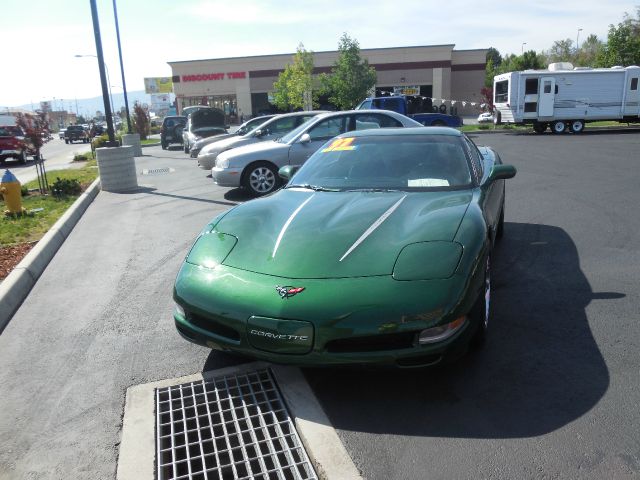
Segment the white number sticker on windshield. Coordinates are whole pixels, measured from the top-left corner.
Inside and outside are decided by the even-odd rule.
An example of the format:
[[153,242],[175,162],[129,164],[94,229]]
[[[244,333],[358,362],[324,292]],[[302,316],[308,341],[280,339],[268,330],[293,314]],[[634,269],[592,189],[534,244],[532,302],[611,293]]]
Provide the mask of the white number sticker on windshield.
[[450,185],[446,179],[428,178],[420,178],[418,179],[408,179],[408,187],[445,187]]

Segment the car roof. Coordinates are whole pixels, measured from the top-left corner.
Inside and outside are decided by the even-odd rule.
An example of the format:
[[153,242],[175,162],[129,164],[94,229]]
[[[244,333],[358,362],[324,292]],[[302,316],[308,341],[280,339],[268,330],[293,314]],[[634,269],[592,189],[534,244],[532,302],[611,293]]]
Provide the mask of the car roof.
[[279,118],[304,115],[313,114],[320,115],[318,114],[331,113],[325,110],[313,110],[311,111],[302,111],[279,114],[274,115]]
[[344,133],[335,138],[354,137],[381,136],[402,136],[423,135],[427,136],[436,135],[456,136],[461,137],[463,134],[456,129],[448,127],[407,127],[403,128],[386,128],[352,131]]

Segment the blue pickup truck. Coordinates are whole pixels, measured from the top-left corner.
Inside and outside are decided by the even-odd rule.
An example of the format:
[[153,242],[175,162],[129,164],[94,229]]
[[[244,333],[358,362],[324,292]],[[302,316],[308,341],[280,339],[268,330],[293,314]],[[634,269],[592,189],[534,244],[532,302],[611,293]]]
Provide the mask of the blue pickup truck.
[[432,106],[430,99],[427,101],[421,97],[401,95],[393,95],[391,96],[367,98],[356,107],[356,109],[381,109],[394,111],[405,115],[426,126],[440,126],[459,127],[463,125],[463,119],[456,115],[449,115],[440,110],[447,111],[445,106],[436,107]]

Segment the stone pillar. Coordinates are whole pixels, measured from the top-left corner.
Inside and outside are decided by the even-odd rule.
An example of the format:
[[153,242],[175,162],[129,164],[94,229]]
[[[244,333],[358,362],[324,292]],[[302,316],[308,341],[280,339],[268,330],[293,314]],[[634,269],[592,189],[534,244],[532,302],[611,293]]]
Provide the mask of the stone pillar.
[[110,148],[106,147],[96,149],[98,167],[100,176],[101,190],[112,192],[122,192],[138,188],[136,169],[133,148],[133,146],[123,146]]
[[142,156],[142,152],[139,134],[126,134],[122,135],[122,146],[133,146],[133,156]]

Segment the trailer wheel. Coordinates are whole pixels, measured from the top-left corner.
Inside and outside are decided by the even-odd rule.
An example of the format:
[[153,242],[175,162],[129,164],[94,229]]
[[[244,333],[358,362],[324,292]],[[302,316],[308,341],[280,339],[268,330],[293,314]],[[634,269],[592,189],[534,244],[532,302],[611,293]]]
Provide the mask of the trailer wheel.
[[565,132],[566,128],[566,124],[562,121],[555,121],[551,123],[551,128],[553,133],[556,134],[561,134]]
[[582,133],[584,130],[584,121],[580,120],[575,120],[570,123],[570,131],[573,133]]
[[545,132],[548,126],[548,124],[546,123],[541,123],[535,122],[533,125],[533,129],[537,134],[541,134]]

